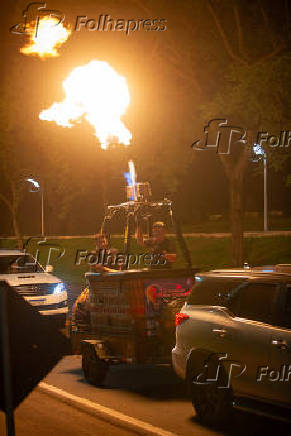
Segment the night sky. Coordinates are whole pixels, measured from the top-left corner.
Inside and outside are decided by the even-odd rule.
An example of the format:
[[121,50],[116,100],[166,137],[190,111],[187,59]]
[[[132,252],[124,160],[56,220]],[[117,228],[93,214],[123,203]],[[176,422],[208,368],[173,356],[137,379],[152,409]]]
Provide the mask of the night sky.
[[[47,230],[49,234],[87,234],[95,232],[102,217],[104,195],[109,203],[125,201],[123,172],[127,170],[127,162],[131,157],[135,161],[139,181],[150,181],[155,199],[166,194],[178,200],[177,204],[184,224],[203,221],[211,214],[228,215],[228,182],[218,155],[214,150],[194,151],[190,146],[202,133],[218,95],[231,95],[236,100],[234,72],[245,79],[245,88],[252,73],[256,74],[257,85],[249,83],[249,94],[240,100],[241,109],[224,103],[214,113],[215,118],[230,118],[231,122],[247,129],[254,128],[250,123],[258,113],[257,125],[270,132],[291,129],[289,98],[291,69],[285,69],[284,63],[290,54],[291,14],[285,1],[244,2],[240,1],[118,1],[47,1],[47,7],[63,11],[65,22],[74,28],[77,16],[83,15],[96,20],[100,14],[107,14],[116,19],[164,19],[167,27],[161,31],[141,30],[127,34],[123,31],[92,31],[82,28],[79,32],[73,31],[71,37],[59,50],[60,57],[43,59],[33,56],[26,56],[18,52],[28,37],[11,33],[10,27],[21,21],[26,1],[8,1],[2,6],[1,29],[1,148],[8,145],[18,165],[9,172],[19,181],[29,174],[41,180],[45,190]],[[126,78],[132,100],[122,120],[133,135],[132,144],[126,149],[116,148],[103,152],[91,126],[84,121],[70,130],[38,119],[38,112],[63,99],[62,82],[75,67],[85,64],[92,60],[107,61],[118,73]],[[277,159],[274,150],[269,162],[269,210],[281,210],[287,216],[291,215],[290,189],[287,185],[287,177],[290,172],[290,158]],[[263,186],[262,165],[250,161],[245,176],[245,210],[263,212]],[[21,232],[27,234],[39,233],[40,196],[23,186],[19,210]],[[0,231],[2,235],[12,234],[11,217],[3,200],[0,204]],[[4,159],[0,153],[1,174],[1,192],[9,196],[9,185],[3,165]],[[225,32],[220,33],[208,3],[214,10]],[[279,72],[278,80],[271,77],[271,69],[277,67]],[[233,95],[228,90],[229,85],[234,87]]]

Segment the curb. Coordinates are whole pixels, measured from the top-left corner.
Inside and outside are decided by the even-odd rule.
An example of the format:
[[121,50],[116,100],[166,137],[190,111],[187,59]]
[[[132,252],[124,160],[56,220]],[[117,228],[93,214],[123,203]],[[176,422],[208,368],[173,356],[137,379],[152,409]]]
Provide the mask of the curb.
[[94,402],[85,398],[79,397],[54,386],[43,382],[39,382],[37,389],[41,392],[57,399],[86,413],[97,417],[114,425],[136,433],[142,435],[151,436],[155,435],[160,436],[179,436],[176,434],[165,430],[159,427],[154,426],[148,423],[129,416],[110,408]]

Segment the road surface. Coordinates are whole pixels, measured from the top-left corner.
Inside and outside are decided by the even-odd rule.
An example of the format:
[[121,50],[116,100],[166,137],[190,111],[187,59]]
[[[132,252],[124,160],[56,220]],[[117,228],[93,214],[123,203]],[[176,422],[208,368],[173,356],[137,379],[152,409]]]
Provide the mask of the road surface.
[[[121,412],[126,419],[152,425],[159,430],[157,434],[161,435],[169,432],[173,435],[184,436],[210,436],[217,435],[254,436],[259,434],[264,436],[280,434],[282,436],[291,434],[291,429],[289,425],[244,413],[236,412],[233,423],[227,432],[218,432],[202,426],[196,420],[190,400],[186,394],[184,385],[174,374],[169,366],[143,366],[137,367],[122,365],[111,367],[103,387],[96,388],[85,382],[81,368],[81,360],[79,356],[67,356],[59,363],[43,382],[52,389],[61,390],[67,395],[78,399],[86,404],[97,404],[96,407],[106,407],[109,413]],[[76,404],[66,403],[57,398],[51,396],[37,388],[18,408],[15,415],[16,421],[16,436],[81,436],[85,435],[128,436],[138,433],[136,429],[112,424],[108,416],[102,419],[93,415],[89,410],[76,408]],[[0,434],[4,434],[4,416],[0,412]]]
[[[99,435],[114,436],[132,436],[137,434],[117,427],[107,422],[87,414],[36,390],[19,406],[15,413],[16,432],[16,436],[95,436]],[[0,413],[0,434],[5,436],[5,422],[3,413]]]
[[[112,366],[102,388],[97,388],[88,384],[84,379],[81,367],[81,358],[77,356],[68,356],[63,359],[48,376],[44,381],[49,384],[82,398],[85,398],[131,417],[138,419],[164,430],[180,436],[189,435],[206,436],[224,434],[201,426],[196,420],[191,402],[186,393],[184,383],[177,378],[170,367],[165,365],[159,366],[132,366],[122,365]],[[285,424],[240,412],[236,412],[233,424],[227,434],[252,436],[257,434],[272,435],[278,434],[283,435],[291,435],[291,427]]]

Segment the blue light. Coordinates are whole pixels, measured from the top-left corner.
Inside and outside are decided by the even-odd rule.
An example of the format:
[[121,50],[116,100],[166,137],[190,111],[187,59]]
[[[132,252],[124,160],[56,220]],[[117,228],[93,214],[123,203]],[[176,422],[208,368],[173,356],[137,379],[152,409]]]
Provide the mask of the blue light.
[[[127,172],[123,173],[123,174],[125,178],[127,183],[127,186],[132,187],[134,184],[134,180],[133,182],[132,176],[130,172]],[[129,200],[134,200],[134,196],[132,191],[132,195],[129,198]]]
[[200,282],[204,279],[200,276],[198,275],[197,275],[195,277],[195,281]]
[[66,290],[65,285],[64,283],[58,283],[54,288],[54,292],[52,293],[56,294],[59,294]]
[[131,175],[129,172],[127,172],[123,173],[123,174],[126,180],[128,186],[133,186],[133,183]]

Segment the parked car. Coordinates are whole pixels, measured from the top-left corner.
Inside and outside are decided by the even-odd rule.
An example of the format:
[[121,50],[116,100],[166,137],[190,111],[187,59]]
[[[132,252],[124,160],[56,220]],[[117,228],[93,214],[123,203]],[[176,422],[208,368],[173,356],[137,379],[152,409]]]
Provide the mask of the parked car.
[[176,316],[176,344],[172,351],[172,360],[175,371],[187,383],[198,419],[206,425],[221,426],[227,422],[233,409],[237,408],[283,419],[290,419],[291,413],[291,273],[241,273],[228,271],[224,273],[220,271],[200,274],[185,304]]
[[[42,266],[31,255],[19,250],[0,250],[0,280],[4,280],[20,294],[24,299],[37,308],[42,315],[46,316],[59,328],[63,329],[65,326],[68,310],[66,285],[57,277],[50,272],[46,272]],[[48,270],[52,270],[51,266]]]

